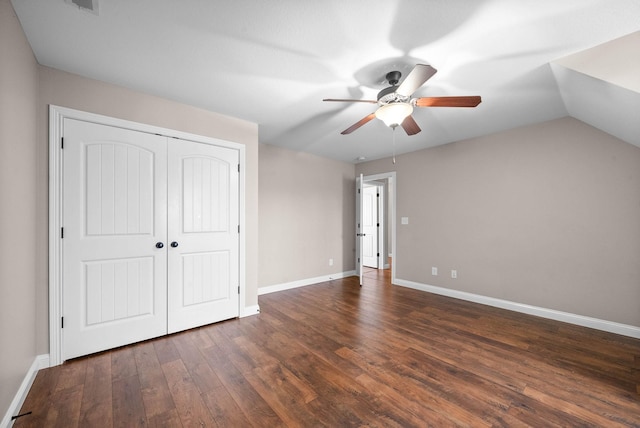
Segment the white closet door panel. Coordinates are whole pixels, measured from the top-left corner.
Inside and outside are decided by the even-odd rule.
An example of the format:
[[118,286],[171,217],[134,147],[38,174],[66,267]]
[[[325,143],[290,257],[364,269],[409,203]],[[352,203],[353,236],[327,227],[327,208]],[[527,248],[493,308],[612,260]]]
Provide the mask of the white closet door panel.
[[64,119],[64,191],[63,214],[64,236],[63,241],[63,273],[64,359],[71,358],[166,334],[166,248],[156,248],[157,241],[166,244],[167,183],[166,168],[166,138],[149,134],[70,119]]
[[168,329],[170,333],[239,316],[239,236],[238,232],[239,216],[239,176],[238,169],[239,155],[237,150],[186,141],[169,141],[169,224],[169,241],[179,245],[168,249],[169,272],[168,300]]

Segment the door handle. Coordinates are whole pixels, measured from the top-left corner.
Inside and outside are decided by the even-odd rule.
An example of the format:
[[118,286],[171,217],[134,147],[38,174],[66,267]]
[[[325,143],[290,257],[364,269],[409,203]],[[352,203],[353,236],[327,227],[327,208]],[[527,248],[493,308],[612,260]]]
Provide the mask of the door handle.
[[174,241],[172,242],[171,242],[170,246],[173,248],[179,247],[177,246],[179,245],[178,242]]
[[367,235],[363,233],[362,233],[358,233],[357,236],[362,236],[363,237]]
[[156,248],[160,249],[164,247],[164,244],[161,242],[157,242],[155,245]]

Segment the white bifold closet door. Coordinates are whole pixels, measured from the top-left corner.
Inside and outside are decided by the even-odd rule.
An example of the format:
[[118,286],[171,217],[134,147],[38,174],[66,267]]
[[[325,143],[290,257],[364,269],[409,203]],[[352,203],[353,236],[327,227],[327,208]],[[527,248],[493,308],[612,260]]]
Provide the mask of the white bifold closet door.
[[63,198],[63,358],[67,359],[238,316],[238,269],[239,265],[238,224],[238,154],[236,150],[71,119],[64,119]]

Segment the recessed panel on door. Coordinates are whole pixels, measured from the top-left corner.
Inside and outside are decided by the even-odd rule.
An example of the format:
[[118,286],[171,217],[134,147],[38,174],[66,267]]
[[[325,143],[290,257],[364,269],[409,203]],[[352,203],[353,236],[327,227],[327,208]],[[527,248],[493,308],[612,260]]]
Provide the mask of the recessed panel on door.
[[154,153],[132,145],[120,143],[99,142],[87,144],[85,148],[86,160],[85,166],[86,192],[86,231],[88,236],[152,234],[154,224]]
[[199,305],[217,301],[229,299],[231,290],[228,285],[230,280],[230,255],[229,251],[216,251],[191,254],[182,254],[182,260],[183,306]]
[[153,272],[153,257],[136,257],[128,259],[96,260],[85,262],[85,274],[82,300],[86,302],[85,311],[85,323],[87,327],[96,326],[129,318],[138,317],[153,316],[153,285],[154,281]]

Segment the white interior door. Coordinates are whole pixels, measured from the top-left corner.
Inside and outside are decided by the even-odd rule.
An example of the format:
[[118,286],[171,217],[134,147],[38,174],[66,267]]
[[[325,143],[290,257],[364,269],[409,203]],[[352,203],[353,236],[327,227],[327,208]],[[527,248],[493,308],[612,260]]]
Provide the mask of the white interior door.
[[363,232],[362,228],[363,220],[363,194],[362,190],[363,178],[363,174],[360,174],[360,176],[356,178],[356,273],[359,277],[359,283],[361,287],[363,284]]
[[167,264],[166,252],[167,214],[166,137],[70,119],[64,119],[64,156],[63,239],[63,360],[166,334],[166,280]]
[[171,333],[239,316],[239,154],[237,150],[205,144],[180,140],[169,142],[169,196],[168,299],[168,332]]
[[379,264],[378,237],[378,229],[379,225],[378,220],[378,187],[365,184],[362,188],[362,241],[363,265],[368,267],[377,268]]

